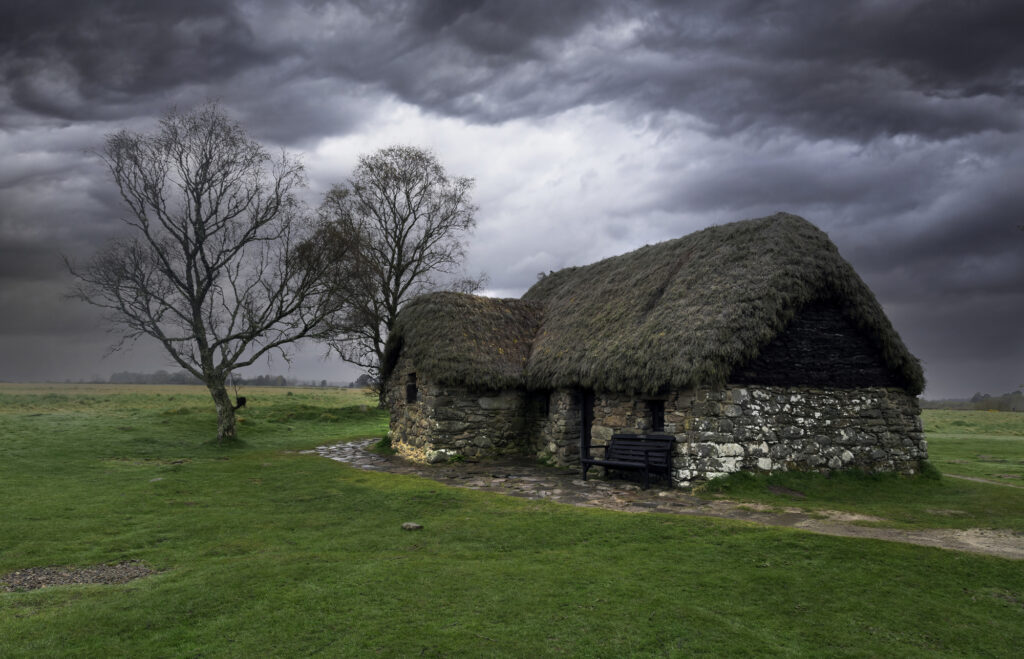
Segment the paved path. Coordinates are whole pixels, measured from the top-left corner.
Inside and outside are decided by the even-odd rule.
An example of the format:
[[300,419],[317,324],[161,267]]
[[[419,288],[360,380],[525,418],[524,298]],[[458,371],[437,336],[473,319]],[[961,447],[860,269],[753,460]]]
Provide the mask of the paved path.
[[654,512],[726,518],[773,526],[783,526],[829,535],[887,540],[1024,560],[1024,537],[1006,531],[977,529],[930,529],[917,531],[861,526],[852,522],[886,520],[836,511],[815,511],[814,515],[797,508],[779,508],[719,499],[704,499],[680,490],[654,486],[645,491],[633,483],[595,479],[582,481],[578,471],[542,466],[532,459],[511,457],[484,461],[437,465],[414,464],[396,457],[384,457],[365,450],[378,439],[368,439],[319,447],[306,453],[313,453],[363,469],[419,476],[451,486],[490,491],[523,498],[549,500],[572,505],[636,512]]

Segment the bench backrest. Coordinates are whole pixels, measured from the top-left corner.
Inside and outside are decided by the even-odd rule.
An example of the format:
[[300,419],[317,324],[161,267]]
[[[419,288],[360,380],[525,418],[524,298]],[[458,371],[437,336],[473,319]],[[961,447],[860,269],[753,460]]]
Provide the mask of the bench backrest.
[[648,437],[636,435],[616,434],[612,438],[606,450],[606,459],[626,460],[643,462],[646,456],[651,465],[660,466],[671,466],[671,459],[672,445],[676,439],[669,437]]

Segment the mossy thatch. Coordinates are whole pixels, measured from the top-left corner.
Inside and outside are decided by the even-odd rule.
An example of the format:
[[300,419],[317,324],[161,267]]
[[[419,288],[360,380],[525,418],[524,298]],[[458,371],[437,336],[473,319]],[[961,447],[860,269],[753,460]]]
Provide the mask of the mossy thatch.
[[440,384],[456,384],[485,389],[499,389],[525,386],[525,369],[529,357],[531,343],[538,329],[541,309],[538,305],[515,299],[500,299],[450,292],[440,292],[418,296],[403,308],[388,341],[382,375],[387,379],[402,351],[418,368]]
[[645,392],[724,384],[732,371],[757,356],[787,325],[802,308],[815,301],[831,300],[880,351],[885,364],[901,377],[908,392],[919,393],[925,384],[920,366],[897,335],[871,291],[839,253],[826,234],[798,216],[783,214],[713,227],[586,266],[565,269],[543,278],[519,300],[500,300],[440,293],[414,300],[401,314],[392,351],[404,346],[419,368],[441,382],[496,388],[524,385],[533,389],[580,386],[602,391]]

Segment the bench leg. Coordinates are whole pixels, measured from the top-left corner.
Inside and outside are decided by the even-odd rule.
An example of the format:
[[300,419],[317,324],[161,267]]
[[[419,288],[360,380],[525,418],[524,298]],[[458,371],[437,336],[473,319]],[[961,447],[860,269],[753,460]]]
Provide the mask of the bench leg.
[[586,481],[587,479],[587,472],[590,466],[589,464],[583,464],[582,467],[582,480]]

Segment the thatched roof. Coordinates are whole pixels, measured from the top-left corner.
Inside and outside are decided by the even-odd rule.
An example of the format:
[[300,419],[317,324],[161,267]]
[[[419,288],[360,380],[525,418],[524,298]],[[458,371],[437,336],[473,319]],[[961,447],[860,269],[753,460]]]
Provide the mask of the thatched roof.
[[515,299],[500,299],[450,292],[439,292],[419,296],[406,305],[398,316],[386,348],[382,375],[387,379],[402,351],[411,358],[417,369],[429,374],[435,381],[445,384],[463,384],[470,387],[492,389],[520,387],[525,385],[525,369],[530,352],[531,343],[538,330],[541,308],[536,304]]
[[772,341],[805,305],[819,300],[837,300],[845,315],[879,348],[886,366],[902,376],[908,390],[918,394],[923,388],[922,368],[900,340],[871,291],[839,253],[826,234],[798,216],[781,213],[769,217],[721,225],[584,266],[565,269],[543,278],[519,300],[498,300],[438,293],[415,300],[400,314],[392,349],[404,346],[420,369],[443,382],[495,388],[522,385],[538,389],[581,386],[606,391],[640,392],[723,384],[735,368],[748,362]]

